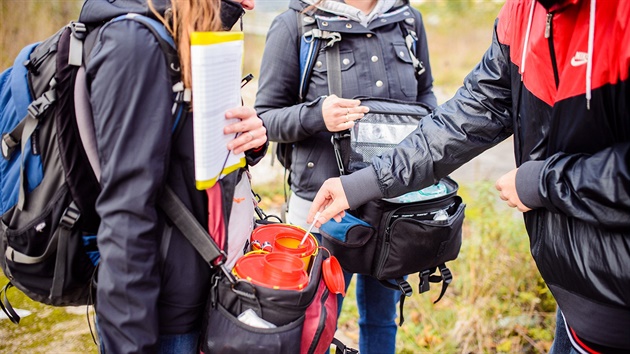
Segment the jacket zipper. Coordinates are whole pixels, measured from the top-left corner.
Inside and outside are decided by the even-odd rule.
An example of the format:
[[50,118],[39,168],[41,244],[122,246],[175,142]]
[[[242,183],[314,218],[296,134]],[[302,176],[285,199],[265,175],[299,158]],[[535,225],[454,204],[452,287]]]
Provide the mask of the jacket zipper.
[[553,41],[552,28],[552,23],[553,13],[549,12],[551,13],[547,13],[545,31],[545,36],[548,40],[550,55],[551,60],[554,73],[554,77],[556,88],[557,89],[559,85],[559,76]]

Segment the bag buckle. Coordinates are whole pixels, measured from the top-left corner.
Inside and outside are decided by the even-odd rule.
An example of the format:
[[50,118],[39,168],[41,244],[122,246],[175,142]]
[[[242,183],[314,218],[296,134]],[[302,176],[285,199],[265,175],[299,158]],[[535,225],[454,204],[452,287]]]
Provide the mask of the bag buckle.
[[70,230],[75,224],[79,219],[81,214],[79,209],[73,201],[66,209],[63,214],[60,220],[60,226]]

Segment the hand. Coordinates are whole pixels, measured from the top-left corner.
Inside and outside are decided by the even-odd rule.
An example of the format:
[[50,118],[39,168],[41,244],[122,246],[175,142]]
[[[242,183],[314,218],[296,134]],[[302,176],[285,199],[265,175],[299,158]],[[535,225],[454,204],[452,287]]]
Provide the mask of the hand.
[[515,169],[502,176],[495,182],[495,187],[499,192],[499,198],[506,202],[508,206],[512,208],[516,207],[519,211],[524,212],[530,211],[531,209],[524,205],[521,201],[518,195],[516,188],[516,174],[519,169]]
[[335,95],[329,95],[324,101],[322,105],[322,115],[327,129],[331,132],[336,132],[349,129],[354,125],[354,121],[363,118],[364,114],[368,112],[369,108],[365,106],[360,106],[360,100],[343,99]]
[[332,178],[325,181],[314,199],[308,214],[307,223],[312,223],[314,217],[317,212],[321,212],[321,213],[315,226],[319,227],[332,218],[339,223],[345,214],[345,210],[349,208],[348,203],[340,178]]
[[253,108],[244,106],[228,110],[225,114],[226,119],[240,119],[240,121],[229,125],[224,128],[224,134],[227,135],[239,133],[237,137],[227,144],[227,148],[237,154],[248,150],[257,148],[265,144],[267,141],[266,129],[263,125],[262,121],[257,115]]

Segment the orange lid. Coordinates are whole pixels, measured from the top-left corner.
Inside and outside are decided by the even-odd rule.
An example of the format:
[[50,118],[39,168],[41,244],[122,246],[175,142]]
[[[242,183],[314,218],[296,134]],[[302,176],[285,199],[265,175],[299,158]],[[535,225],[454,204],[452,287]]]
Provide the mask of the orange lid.
[[[299,227],[288,224],[281,224],[268,224],[256,227],[253,231],[251,235],[250,241],[252,242],[256,241],[261,245],[267,242],[273,246],[275,239],[277,235],[292,235],[297,236],[301,240],[304,235],[307,231]],[[315,242],[315,245],[318,246],[316,238],[311,234],[307,242]]]
[[322,273],[324,281],[330,292],[337,294],[340,294],[345,297],[345,281],[343,271],[336,257],[331,255],[331,256],[323,261],[322,266]]
[[308,283],[308,274],[303,270],[304,264],[298,257],[282,253],[269,253],[267,254],[253,254],[249,256],[240,258],[237,262],[234,268],[234,272],[239,278],[248,280],[254,284],[274,289],[295,290],[302,290]]

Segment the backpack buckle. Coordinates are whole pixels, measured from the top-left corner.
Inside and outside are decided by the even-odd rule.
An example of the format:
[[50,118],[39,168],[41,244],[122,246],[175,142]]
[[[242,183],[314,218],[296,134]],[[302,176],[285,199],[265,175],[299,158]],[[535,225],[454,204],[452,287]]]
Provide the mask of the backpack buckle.
[[2,140],[1,145],[2,155],[5,160],[9,160],[12,156],[13,152],[18,144],[19,142],[14,139],[9,133],[6,133],[2,135]]
[[52,105],[56,100],[56,94],[54,89],[50,89],[52,90],[47,91],[34,101],[28,106],[27,111],[32,117],[36,119]]
[[87,28],[84,23],[72,21],[70,24],[70,28],[73,36],[78,39],[81,40],[85,39],[87,35]]
[[81,214],[79,210],[73,201],[66,209],[63,214],[60,221],[60,226],[67,229],[71,229],[79,219]]

